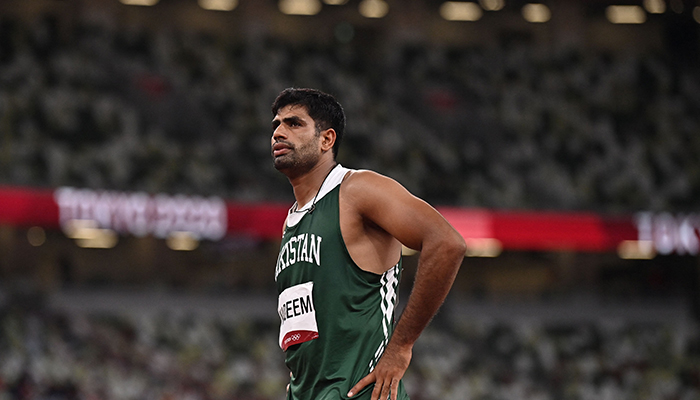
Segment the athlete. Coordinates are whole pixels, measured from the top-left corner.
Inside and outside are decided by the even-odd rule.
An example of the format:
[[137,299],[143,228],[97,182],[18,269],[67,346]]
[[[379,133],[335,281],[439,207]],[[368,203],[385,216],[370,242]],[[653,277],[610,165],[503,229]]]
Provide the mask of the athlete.
[[[279,293],[278,310],[281,319],[279,343],[285,354],[285,362],[292,373],[286,399],[312,400],[362,399],[366,400],[409,399],[401,380],[410,363],[414,343],[440,307],[452,285],[466,250],[464,239],[436,210],[392,179],[368,170],[352,170],[337,164],[336,157],[345,127],[345,116],[342,107],[331,95],[312,89],[289,88],[281,92],[272,105],[272,128],[271,151],[275,168],[287,176],[292,186],[296,201],[288,212],[275,271],[275,278]],[[394,311],[401,268],[401,245],[420,251],[413,289],[398,323],[394,326]]]

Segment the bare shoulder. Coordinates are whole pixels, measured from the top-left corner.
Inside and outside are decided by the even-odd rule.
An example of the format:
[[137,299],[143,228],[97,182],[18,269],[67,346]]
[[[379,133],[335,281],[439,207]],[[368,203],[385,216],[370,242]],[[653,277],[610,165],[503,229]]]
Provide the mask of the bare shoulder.
[[411,193],[398,182],[391,178],[372,171],[363,170],[354,172],[346,177],[341,187],[341,209],[345,216],[350,219],[369,221],[379,227],[405,245],[410,248],[420,250],[425,240],[455,238],[455,243],[460,241],[461,237],[442,216],[429,204]]
[[386,212],[400,204],[410,203],[417,200],[412,194],[397,181],[389,177],[370,170],[356,170],[348,174],[344,180],[341,189],[341,196],[345,205],[353,208],[361,214],[368,216],[376,216]]
[[342,188],[345,193],[350,195],[354,194],[366,196],[372,192],[376,192],[383,193],[387,191],[400,190],[405,190],[398,182],[391,178],[370,170],[356,170],[350,172],[344,179]]

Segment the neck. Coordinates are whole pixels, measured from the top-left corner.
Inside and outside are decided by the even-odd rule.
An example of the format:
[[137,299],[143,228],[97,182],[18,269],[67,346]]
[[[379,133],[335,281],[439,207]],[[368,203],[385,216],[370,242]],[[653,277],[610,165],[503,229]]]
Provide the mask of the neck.
[[294,194],[298,207],[302,207],[314,198],[319,192],[323,183],[332,169],[338,164],[334,159],[327,160],[323,159],[305,174],[289,179],[293,187]]

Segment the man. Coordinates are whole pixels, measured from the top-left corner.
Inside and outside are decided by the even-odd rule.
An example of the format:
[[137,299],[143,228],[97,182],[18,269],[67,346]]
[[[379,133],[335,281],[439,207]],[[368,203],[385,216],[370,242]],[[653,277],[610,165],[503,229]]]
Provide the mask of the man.
[[[278,310],[281,319],[280,346],[286,353],[285,361],[292,373],[287,399],[306,400],[367,399],[409,399],[401,381],[410,361],[414,343],[443,302],[454,280],[466,250],[464,240],[434,208],[411,194],[394,180],[371,171],[347,169],[336,163],[336,155],[346,126],[342,106],[330,95],[316,90],[291,88],[282,91],[272,105],[272,155],[275,168],[286,175],[292,185],[296,201],[288,213],[275,272],[279,295]],[[402,245],[421,251],[413,289],[400,319],[394,329],[393,316],[400,273]]]

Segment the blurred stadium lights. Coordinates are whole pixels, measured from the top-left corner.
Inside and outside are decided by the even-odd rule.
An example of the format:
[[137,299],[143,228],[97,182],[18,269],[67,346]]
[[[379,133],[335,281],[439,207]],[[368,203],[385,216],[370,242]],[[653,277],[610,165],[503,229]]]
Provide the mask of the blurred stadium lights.
[[43,228],[37,226],[33,226],[28,229],[27,234],[27,239],[30,244],[35,247],[38,247],[44,244],[46,240],[46,234]]
[[81,239],[90,238],[94,236],[94,231],[98,229],[98,224],[95,220],[87,219],[75,219],[68,221],[63,225],[63,229],[66,236],[72,239]]
[[96,221],[92,220],[83,220],[76,219],[67,222],[64,226],[64,231],[67,237],[74,239],[79,247],[86,248],[113,248],[117,243],[118,239],[116,233],[110,229],[99,229]]
[[92,237],[80,239],[76,239],[76,243],[79,247],[84,248],[95,248],[108,249],[112,248],[116,245],[118,241],[117,234],[113,231],[109,229],[95,229]]
[[349,1],[347,0],[324,0],[324,3],[330,5],[343,5],[347,3]]
[[672,11],[678,14],[680,14],[684,12],[685,8],[683,1],[684,0],[670,0],[670,7]]
[[666,10],[666,3],[662,0],[644,0],[643,5],[647,12],[648,12],[652,14],[663,14]]
[[412,256],[419,253],[417,250],[411,249],[403,245],[402,246],[402,256]]
[[121,3],[126,5],[145,6],[152,6],[158,3],[159,0],[120,0]]
[[[479,257],[492,258],[497,257],[502,253],[503,247],[502,243],[499,240],[491,238],[465,238],[467,246],[467,250],[465,254],[468,257]],[[420,252],[419,251],[411,249],[405,246],[402,246],[402,256],[412,256]]]
[[199,245],[199,240],[190,232],[173,232],[166,238],[166,243],[169,248],[176,251],[191,251],[196,249]]
[[653,241],[639,240],[627,240],[621,242],[618,247],[618,256],[623,259],[653,259],[656,255],[655,247]]
[[359,6],[359,11],[361,15],[367,18],[382,18],[388,14],[389,9],[389,5],[383,0],[362,0]]
[[449,1],[441,4],[439,11],[443,19],[450,21],[477,21],[483,16],[483,12],[479,5],[473,2],[465,2]]
[[467,246],[466,257],[498,257],[501,253],[503,249],[502,243],[499,240],[491,238],[473,238],[469,239],[465,239]]
[[280,11],[285,14],[290,15],[315,15],[319,13],[322,7],[322,5],[319,0],[280,0],[278,6]]
[[197,0],[200,7],[207,10],[218,11],[231,11],[235,9],[238,5],[238,0]]
[[647,18],[644,10],[642,7],[635,5],[611,5],[606,8],[606,16],[609,21],[615,24],[641,24],[645,22]]
[[544,4],[538,3],[528,3],[522,7],[522,14],[524,19],[529,22],[534,23],[545,23],[551,19],[551,12],[548,6]]
[[484,10],[489,11],[497,11],[502,10],[505,5],[505,1],[503,0],[479,0],[479,3]]

